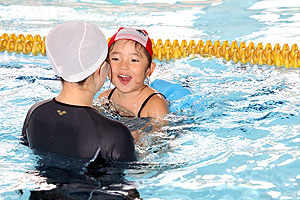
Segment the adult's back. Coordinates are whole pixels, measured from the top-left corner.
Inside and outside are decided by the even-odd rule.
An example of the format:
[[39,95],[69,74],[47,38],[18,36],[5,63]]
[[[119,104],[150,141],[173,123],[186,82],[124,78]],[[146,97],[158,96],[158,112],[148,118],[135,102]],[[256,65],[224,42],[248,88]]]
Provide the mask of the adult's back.
[[130,132],[125,125],[99,114],[99,112],[92,108],[87,106],[78,106],[70,105],[58,102],[54,99],[48,100],[36,103],[29,111],[23,126],[22,134],[24,141],[24,143],[35,149],[51,152],[66,156],[91,159],[100,156],[106,160],[127,161],[131,161],[136,159],[135,155],[134,142]]

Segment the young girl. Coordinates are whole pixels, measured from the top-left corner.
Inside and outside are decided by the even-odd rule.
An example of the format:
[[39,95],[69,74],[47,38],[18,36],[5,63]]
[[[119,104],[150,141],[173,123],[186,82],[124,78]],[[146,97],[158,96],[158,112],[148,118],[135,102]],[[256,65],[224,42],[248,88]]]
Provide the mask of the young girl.
[[116,105],[116,109],[123,108],[127,111],[127,116],[131,114],[136,117],[159,117],[168,113],[168,107],[163,95],[144,83],[146,79],[150,77],[155,68],[155,64],[152,60],[152,44],[147,32],[143,30],[128,28],[120,28],[117,33],[112,36],[108,44],[109,49],[108,52],[108,61],[111,66],[109,74],[109,77],[115,88],[102,92],[98,98],[106,97]]

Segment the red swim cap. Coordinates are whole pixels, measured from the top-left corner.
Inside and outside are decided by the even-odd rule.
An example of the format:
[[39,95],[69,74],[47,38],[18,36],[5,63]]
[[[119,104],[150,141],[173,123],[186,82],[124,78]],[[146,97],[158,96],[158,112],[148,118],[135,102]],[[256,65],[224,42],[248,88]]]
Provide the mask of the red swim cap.
[[152,43],[147,32],[145,30],[132,28],[126,28],[122,27],[111,37],[109,41],[108,46],[109,47],[116,41],[123,39],[126,39],[135,41],[139,43],[146,48],[146,49],[150,54],[151,56],[151,58],[153,53],[152,48]]

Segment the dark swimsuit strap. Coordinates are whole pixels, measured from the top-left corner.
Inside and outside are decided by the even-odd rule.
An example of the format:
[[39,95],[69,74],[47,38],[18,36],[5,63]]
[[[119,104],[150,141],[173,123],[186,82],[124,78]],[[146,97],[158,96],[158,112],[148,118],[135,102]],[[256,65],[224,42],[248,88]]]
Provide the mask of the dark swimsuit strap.
[[112,89],[108,96],[108,99],[109,101],[113,93],[116,89],[116,87]]
[[[148,97],[143,103],[138,113],[138,116],[139,118],[142,110],[145,106],[148,101],[155,95],[159,94],[162,95],[166,100],[166,98],[163,94],[159,93],[152,93],[152,94],[148,96]],[[116,87],[112,89],[108,96],[108,100],[110,100],[112,95],[116,89]]]
[[143,108],[144,108],[146,104],[151,98],[152,97],[155,95],[159,94],[162,95],[166,100],[166,98],[163,94],[159,93],[152,93],[152,94],[148,96],[148,97],[143,103],[138,113],[138,117],[140,117],[141,112]]

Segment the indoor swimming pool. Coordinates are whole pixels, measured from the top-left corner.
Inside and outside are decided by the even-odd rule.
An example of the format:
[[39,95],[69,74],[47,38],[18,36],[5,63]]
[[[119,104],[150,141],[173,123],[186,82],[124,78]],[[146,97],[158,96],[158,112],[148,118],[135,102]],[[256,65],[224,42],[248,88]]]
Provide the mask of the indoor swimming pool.
[[[47,57],[12,53],[4,51],[0,53],[0,136],[0,199],[27,199],[31,198],[48,199],[64,198],[75,199],[124,199],[132,190],[139,194],[141,199],[222,199],[226,200],[249,199],[300,199],[300,69],[280,67],[273,65],[243,64],[218,58],[195,56],[172,60],[168,62],[156,60],[156,68],[149,81],[161,79],[180,84],[190,90],[192,94],[170,102],[170,113],[164,118],[169,123],[158,130],[151,127],[146,119],[118,118],[132,130],[143,129],[143,139],[136,141],[136,149],[140,156],[137,162],[124,165],[105,168],[94,166],[88,167],[79,160],[61,158],[48,154],[37,154],[26,146],[20,144],[21,131],[27,111],[35,102],[55,97],[60,90],[61,85],[50,66]],[[154,41],[170,39],[175,40],[232,41],[258,44],[285,45],[300,44],[300,2],[292,0],[252,0],[246,1],[224,0],[167,1],[151,0],[109,0],[88,1],[62,0],[36,1],[0,0],[0,34],[28,34],[46,36],[50,29],[63,22],[75,20],[86,20],[98,26],[108,38],[120,27],[140,27],[146,30]],[[108,79],[101,91],[112,87]]]

